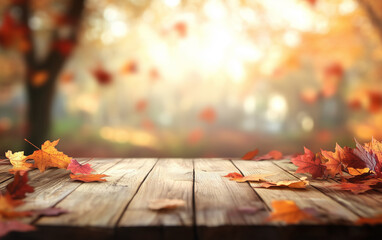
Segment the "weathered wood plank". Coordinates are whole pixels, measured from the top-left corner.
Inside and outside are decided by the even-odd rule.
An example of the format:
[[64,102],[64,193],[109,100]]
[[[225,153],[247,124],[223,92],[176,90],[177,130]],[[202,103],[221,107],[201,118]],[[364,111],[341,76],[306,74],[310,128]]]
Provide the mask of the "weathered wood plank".
[[[267,189],[263,188],[259,188],[260,183],[251,183],[251,185],[266,203],[270,207],[273,200],[294,200],[298,206],[302,208],[309,207],[314,208],[323,214],[327,215],[329,217],[334,215],[336,219],[339,218],[349,222],[358,219],[357,215],[325,194],[310,186],[308,186],[306,190],[292,189],[281,189],[273,188]],[[257,174],[263,174],[274,173],[274,175],[268,177],[265,179],[271,181],[292,180],[296,180],[298,178],[286,172],[269,161],[256,161],[234,160],[234,164],[242,171],[244,175]]]
[[[238,169],[228,160],[194,159],[195,171],[195,202],[196,222],[198,226],[210,226],[233,225],[246,225],[262,223],[267,213],[266,206],[253,190],[248,183],[243,183],[239,184],[235,181],[231,181],[223,176],[231,172],[238,172]],[[256,208],[263,209],[255,214],[245,214],[244,208]]]
[[[328,188],[325,185],[328,183],[334,184],[339,182],[332,179],[329,179],[326,181],[310,179],[310,184],[336,201],[345,206],[350,210],[356,214],[363,217],[371,217],[377,214],[382,214],[382,193],[375,191],[371,191],[361,194],[356,195],[348,191],[339,191]],[[295,173],[297,166],[296,166],[288,160],[274,161],[273,163],[296,177],[309,176],[309,174],[305,174]]]
[[13,177],[13,175],[9,173],[9,169],[13,168],[12,167],[11,165],[0,165],[0,183],[1,183],[8,180],[9,179]]
[[[109,175],[107,182],[91,183],[85,183],[80,186],[56,206],[58,207],[70,210],[69,214],[62,215],[54,218],[44,217],[37,221],[37,225],[53,225],[74,226],[78,227],[85,226],[96,227],[113,228],[123,212],[125,207],[134,195],[143,180],[156,162],[158,159],[125,159],[118,162],[101,173]],[[103,164],[107,165],[108,161],[103,161]]]
[[[193,162],[189,159],[160,159],[148,176],[131,202],[122,217],[118,225],[118,237],[122,239],[127,238],[139,239],[147,234],[151,230],[150,239],[170,239],[179,237],[178,232],[182,233],[182,239],[193,239],[193,233],[192,229],[193,219],[192,199],[193,193]],[[182,199],[187,203],[184,207],[166,211],[153,211],[148,209],[148,205],[151,200],[163,198]],[[147,231],[138,231],[141,226],[146,226]]]

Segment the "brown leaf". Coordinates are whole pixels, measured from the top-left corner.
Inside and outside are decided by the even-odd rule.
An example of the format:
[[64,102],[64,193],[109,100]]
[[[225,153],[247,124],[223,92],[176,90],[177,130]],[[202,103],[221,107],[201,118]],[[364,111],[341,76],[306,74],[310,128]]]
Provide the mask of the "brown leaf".
[[7,194],[9,194],[10,195],[12,199],[22,199],[26,197],[26,193],[30,193],[34,192],[34,188],[29,185],[28,184],[28,174],[24,174],[22,177],[19,172],[16,172],[15,176],[13,181],[6,186]]
[[296,224],[303,221],[308,220],[316,220],[312,215],[305,211],[300,209],[295,203],[294,201],[288,200],[275,200],[277,201],[272,201],[272,205],[273,211],[266,221],[269,222],[284,222],[288,224]]
[[264,160],[279,160],[283,158],[283,154],[279,151],[275,150],[273,150],[264,155],[254,158],[253,160],[257,161]]
[[330,185],[327,187],[332,189],[339,190],[348,190],[355,194],[358,194],[363,193],[367,191],[372,189],[369,185],[363,184],[349,183],[345,183],[345,182],[343,183]]
[[75,174],[70,174],[70,178],[74,180],[85,182],[105,182],[108,180],[102,178],[107,177],[108,177],[108,175],[102,174],[79,174],[73,175]]
[[184,200],[180,199],[157,199],[150,201],[148,208],[152,210],[174,209],[176,208],[185,206],[186,202]]

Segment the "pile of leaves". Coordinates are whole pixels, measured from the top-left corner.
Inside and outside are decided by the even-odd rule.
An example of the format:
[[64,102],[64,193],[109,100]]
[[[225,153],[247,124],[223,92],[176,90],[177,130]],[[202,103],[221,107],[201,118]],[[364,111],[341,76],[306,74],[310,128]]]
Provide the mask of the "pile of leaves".
[[292,163],[299,167],[295,173],[308,173],[312,175],[312,178],[317,178],[340,177],[342,182],[339,184],[335,184],[328,187],[341,190],[349,190],[356,194],[364,192],[372,189],[381,187],[382,183],[382,142],[379,141],[373,138],[371,141],[362,145],[355,140],[356,146],[355,148],[345,147],[340,147],[337,143],[334,152],[322,150],[315,154],[307,148],[304,148],[306,152],[291,159]]
[[58,208],[35,209],[27,211],[17,211],[16,208],[24,204],[23,200],[26,196],[27,193],[33,193],[35,188],[28,184],[28,171],[35,169],[39,169],[40,172],[44,172],[47,168],[56,168],[70,170],[70,179],[84,182],[107,181],[103,178],[108,175],[100,174],[93,174],[94,170],[89,163],[85,164],[81,164],[76,160],[57,150],[56,146],[60,140],[54,141],[47,141],[39,148],[30,155],[29,156],[25,156],[23,151],[13,153],[9,150],[5,154],[12,166],[9,172],[14,175],[14,180],[6,186],[5,191],[0,193],[0,238],[11,231],[30,231],[36,229],[32,226],[15,220],[17,218],[39,216],[55,216],[68,212]]

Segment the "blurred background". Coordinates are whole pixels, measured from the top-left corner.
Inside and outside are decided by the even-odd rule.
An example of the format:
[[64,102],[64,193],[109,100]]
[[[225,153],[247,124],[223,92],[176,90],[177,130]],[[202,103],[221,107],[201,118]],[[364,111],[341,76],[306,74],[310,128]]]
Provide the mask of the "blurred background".
[[382,140],[382,0],[146,0],[1,0],[0,5],[0,147],[1,156],[7,149],[32,151],[33,147],[25,143],[24,138],[39,146],[45,139],[61,139],[58,149],[71,156],[110,157],[239,157],[256,147],[263,153],[275,149],[287,154],[302,152],[304,146],[314,150],[334,148],[335,143],[352,146],[354,137],[361,141],[369,140],[372,136]]

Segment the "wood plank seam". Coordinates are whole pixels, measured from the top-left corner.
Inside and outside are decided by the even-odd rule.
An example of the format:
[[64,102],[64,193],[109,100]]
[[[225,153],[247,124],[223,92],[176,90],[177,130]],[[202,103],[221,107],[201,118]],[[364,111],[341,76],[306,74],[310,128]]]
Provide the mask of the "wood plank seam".
[[141,187],[154,168],[157,164],[159,160],[159,158],[157,158],[155,163],[147,173],[145,177],[143,179],[139,185],[137,189],[130,200],[125,206],[123,210],[118,218],[114,227],[114,238],[117,238],[116,233],[117,235],[116,230],[118,227],[123,216],[127,210],[131,202],[132,202],[139,191]]
[[192,159],[193,167],[193,177],[192,194],[192,221],[193,227],[192,225],[194,236],[194,240],[199,240],[198,234],[198,230],[196,214],[196,209],[195,192],[195,159]]
[[[359,217],[363,217],[361,216],[355,211],[347,206],[337,199],[327,194],[319,188],[316,187],[312,185],[309,185],[313,188],[317,190],[330,198],[342,206],[347,209],[354,214]],[[280,166],[276,164],[272,161],[272,164],[276,166],[284,171],[290,175],[291,175],[296,178],[299,179],[299,178],[288,171],[284,169]]]
[[[249,182],[246,182],[255,193],[260,200],[261,200],[264,205],[265,209],[269,212],[273,211],[272,210],[266,203],[264,200],[257,191],[253,188]],[[238,167],[231,158],[230,160],[229,158],[229,160],[235,167],[240,173],[241,174],[244,176],[244,174]]]
[[[81,182],[78,186],[73,189],[64,197],[58,201],[53,205],[51,207],[53,208],[57,206],[58,204],[64,200],[73,192],[79,187],[83,184],[85,183],[83,182]],[[36,218],[31,222],[31,225],[36,225],[36,224],[40,219],[44,217],[45,216],[40,216]],[[124,159],[121,159],[113,165],[106,169],[105,168],[102,172],[98,173],[101,174],[109,169],[123,160]],[[86,161],[87,162],[91,161],[90,160],[90,159]]]

